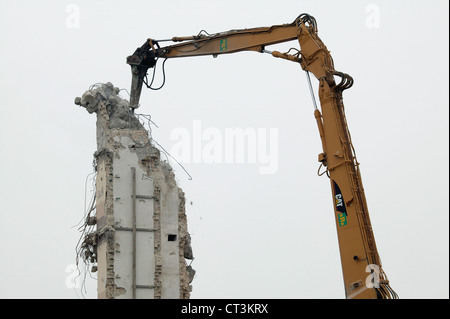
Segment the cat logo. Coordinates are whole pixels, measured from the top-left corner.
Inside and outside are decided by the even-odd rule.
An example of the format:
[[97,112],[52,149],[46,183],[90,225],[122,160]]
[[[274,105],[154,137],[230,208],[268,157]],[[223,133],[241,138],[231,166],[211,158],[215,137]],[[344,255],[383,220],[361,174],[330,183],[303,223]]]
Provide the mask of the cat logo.
[[347,225],[347,213],[346,208],[344,203],[344,199],[341,191],[336,182],[333,181],[333,186],[335,200],[336,210],[338,221],[339,226],[343,226]]
[[336,194],[335,197],[336,205],[337,207],[342,206],[343,206],[342,194]]

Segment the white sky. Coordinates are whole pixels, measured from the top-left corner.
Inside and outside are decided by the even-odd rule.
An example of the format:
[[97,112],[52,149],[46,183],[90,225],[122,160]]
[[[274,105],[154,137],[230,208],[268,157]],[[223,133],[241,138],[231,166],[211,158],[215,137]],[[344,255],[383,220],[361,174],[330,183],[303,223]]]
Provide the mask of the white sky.
[[[84,189],[86,176],[91,172],[95,141],[95,116],[73,104],[73,100],[96,82],[110,82],[121,88],[130,89],[130,69],[124,60],[149,37],[157,39],[197,34],[202,28],[211,33],[236,29],[290,23],[302,12],[309,13],[317,19],[319,35],[331,52],[337,69],[353,76],[356,84],[344,93],[347,118],[359,161],[378,250],[391,285],[402,298],[449,298],[449,182],[448,1],[299,1],[28,1],[0,0],[0,223],[1,227],[0,298],[79,298],[81,290],[68,287],[79,234],[75,226],[84,214]],[[260,175],[256,164],[183,164],[193,178],[192,182],[178,165],[174,165],[180,185],[186,193],[189,229],[192,235],[196,271],[191,298],[345,298],[329,180],[316,174],[321,146],[313,114],[313,108],[304,73],[296,64],[251,52],[224,56],[169,60],[166,64],[166,84],[161,91],[143,90],[140,113],[150,114],[160,128],[153,128],[153,137],[168,150],[176,143],[169,136],[177,127],[192,130],[194,120],[200,120],[203,128],[278,128],[278,170],[274,175]],[[379,8],[379,25],[367,24],[368,9]],[[86,283],[87,298],[96,298],[96,282],[90,278]],[[294,42],[276,47],[280,52],[299,45]],[[78,24],[72,20],[73,8],[79,9]]]

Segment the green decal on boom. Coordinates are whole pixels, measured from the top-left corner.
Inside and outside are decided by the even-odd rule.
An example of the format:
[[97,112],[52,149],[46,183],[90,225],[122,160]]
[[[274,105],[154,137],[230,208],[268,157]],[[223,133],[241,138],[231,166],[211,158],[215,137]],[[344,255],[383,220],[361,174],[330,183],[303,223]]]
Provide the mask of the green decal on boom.
[[220,51],[227,51],[227,39],[221,39],[220,42]]
[[343,226],[347,225],[347,217],[345,213],[342,213],[338,214],[338,216],[339,226]]

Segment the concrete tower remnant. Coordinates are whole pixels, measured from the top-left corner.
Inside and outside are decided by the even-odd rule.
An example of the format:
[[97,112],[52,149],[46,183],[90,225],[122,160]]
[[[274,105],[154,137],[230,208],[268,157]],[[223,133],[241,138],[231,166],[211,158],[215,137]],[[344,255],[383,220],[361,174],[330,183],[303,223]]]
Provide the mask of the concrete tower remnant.
[[97,115],[97,150],[94,154],[94,166],[96,173],[96,183],[95,202],[86,219],[85,225],[96,225],[95,230],[84,234],[79,252],[85,262],[92,266],[92,271],[98,271],[98,298],[156,298],[189,298],[192,288],[191,283],[195,272],[186,260],[193,260],[190,236],[188,232],[184,192],[177,186],[174,173],[168,163],[160,160],[160,152],[153,144],[148,132],[135,115],[130,113],[129,102],[119,96],[120,89],[109,83],[93,86],[80,97],[75,98],[76,104]]

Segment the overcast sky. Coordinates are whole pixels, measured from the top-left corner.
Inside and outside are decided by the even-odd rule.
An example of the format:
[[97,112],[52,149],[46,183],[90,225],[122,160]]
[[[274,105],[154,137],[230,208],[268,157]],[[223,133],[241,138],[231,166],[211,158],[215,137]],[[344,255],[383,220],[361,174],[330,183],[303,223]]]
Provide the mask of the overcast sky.
[[[331,52],[337,69],[353,76],[355,85],[343,93],[346,115],[359,162],[378,250],[391,285],[401,298],[449,298],[449,93],[449,28],[448,0],[346,1],[199,1],[24,1],[0,0],[0,242],[2,246],[0,261],[0,298],[82,298],[81,289],[73,284],[76,245],[80,235],[75,226],[84,215],[85,200],[89,201],[92,190],[90,181],[85,193],[85,180],[92,171],[93,154],[96,149],[95,117],[72,102],[94,83],[111,81],[115,86],[130,90],[131,72],[124,59],[149,38],[159,39],[197,34],[202,28],[210,33],[293,22],[300,13],[307,12],[316,18],[321,38]],[[259,163],[213,163],[184,161],[183,165],[193,180],[172,160],[178,181],[186,194],[188,222],[195,258],[192,265],[197,271],[193,284],[192,298],[345,298],[330,186],[327,177],[317,177],[317,155],[322,152],[311,99],[304,72],[296,64],[254,52],[229,55],[168,60],[166,64],[166,84],[160,91],[143,90],[139,113],[150,114],[158,127],[153,127],[152,136],[168,151],[175,147],[174,132],[190,132],[192,140],[196,126],[225,134],[227,128],[247,128],[256,132],[278,132],[273,154],[277,169],[270,174],[261,174]],[[83,297],[96,299],[96,281],[88,277]],[[299,45],[295,41],[273,47],[282,52]],[[160,83],[162,74],[158,68],[155,81]]]

